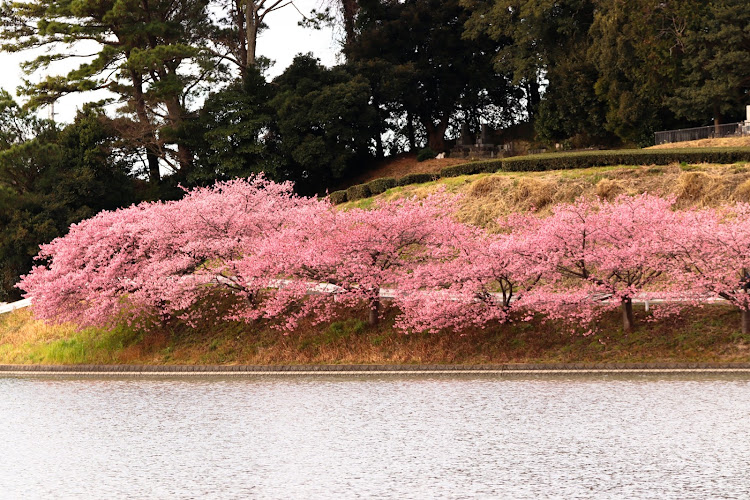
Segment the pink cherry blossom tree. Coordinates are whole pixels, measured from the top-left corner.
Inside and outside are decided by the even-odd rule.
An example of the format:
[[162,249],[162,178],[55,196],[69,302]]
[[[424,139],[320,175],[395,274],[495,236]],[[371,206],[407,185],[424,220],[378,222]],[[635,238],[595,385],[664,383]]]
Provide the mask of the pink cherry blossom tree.
[[381,314],[383,290],[389,289],[400,312],[395,325],[405,331],[455,329],[507,321],[519,311],[523,320],[537,312],[574,322],[593,322],[603,310],[621,307],[624,331],[633,329],[633,297],[642,296],[678,297],[694,303],[720,295],[743,310],[743,331],[750,331],[750,204],[715,210],[674,212],[671,201],[651,196],[621,197],[612,203],[582,199],[555,208],[552,216],[514,215],[502,221],[500,235],[462,224],[453,218],[458,198],[441,192],[425,197],[380,202],[371,209],[336,210],[325,200],[295,196],[289,183],[276,184],[259,176],[190,191],[179,201],[148,203],[101,214],[71,227],[69,234],[41,247],[40,262],[20,283],[39,318],[89,325],[109,326],[120,320],[156,314],[162,318],[177,316],[189,321],[200,315],[220,319],[218,310],[207,298],[218,292],[231,297],[233,306],[222,318],[248,321],[273,317],[282,329],[293,329],[303,316],[316,322],[328,320],[342,307],[367,307],[370,324],[376,324]]
[[[397,326],[405,330],[432,331],[443,329],[460,330],[470,326],[484,327],[489,322],[507,322],[515,311],[523,308],[525,294],[537,284],[541,277],[541,270],[526,258],[525,241],[507,234],[491,234],[478,228],[462,226],[452,232],[442,245],[450,249],[442,259],[431,259],[416,268],[403,282],[399,291],[398,304],[404,313],[397,322]],[[530,218],[528,223],[536,223],[536,219]]]
[[143,271],[155,255],[160,253],[153,240],[143,236],[152,232],[151,216],[162,209],[164,205],[157,203],[149,203],[112,212],[103,212],[92,218],[73,225],[67,235],[42,246],[38,258],[49,260],[48,265],[37,266],[20,282],[19,287],[26,291],[26,297],[33,299],[33,310],[39,318],[62,322],[70,321],[85,325],[105,324],[123,311],[125,304],[122,298],[137,292]]
[[682,212],[678,214],[678,222],[672,225],[666,234],[665,243],[671,247],[671,251],[676,263],[672,272],[680,286],[688,292],[687,297],[694,301],[703,301],[718,297],[723,298],[739,308],[742,314],[741,324],[743,334],[750,334],[750,205],[743,203],[732,206],[726,206],[719,209],[707,209]]
[[37,267],[18,284],[33,301],[36,314],[45,319],[76,322],[82,325],[111,325],[127,310],[133,318],[147,311],[166,317],[187,310],[208,292],[219,288],[244,299],[246,317],[258,316],[256,305],[261,291],[268,287],[274,267],[258,255],[263,253],[268,237],[297,221],[306,220],[330,209],[328,202],[293,195],[291,183],[277,184],[260,177],[219,183],[212,187],[195,189],[178,201],[162,203],[147,203],[112,212],[106,212],[72,227],[69,234],[42,247],[39,258],[49,262]]
[[674,289],[665,272],[671,265],[670,254],[663,248],[661,235],[674,224],[675,216],[671,208],[673,201],[647,195],[633,197],[621,196],[611,203],[600,200],[579,199],[575,203],[556,206],[553,215],[540,221],[538,226],[529,228],[517,228],[513,233],[516,237],[528,240],[529,260],[546,268],[542,282],[527,298],[527,304],[553,317],[585,322],[592,322],[602,310],[619,306],[622,311],[622,326],[626,332],[634,327],[632,300],[635,295],[656,291],[663,295],[672,294]]
[[[456,197],[437,192],[422,199],[411,198],[379,203],[369,210],[354,208],[343,211],[331,211],[296,230],[288,231],[282,236],[283,242],[274,242],[279,261],[284,263],[285,271],[280,272],[296,278],[285,284],[276,294],[276,313],[297,306],[296,316],[286,312],[290,319],[311,314],[319,321],[330,317],[333,305],[352,305],[365,303],[369,311],[368,320],[371,325],[377,324],[381,311],[381,292],[385,289],[399,289],[403,281],[420,265],[427,261],[443,259],[451,249],[443,243],[463,226],[450,217],[455,207]],[[310,296],[310,286],[322,293]]]
[[394,287],[421,262],[441,258],[445,251],[441,243],[461,225],[449,218],[455,198],[441,193],[421,199],[408,199],[380,204],[372,210],[335,211],[327,201],[293,195],[291,184],[276,184],[259,177],[227,182],[189,192],[179,202],[147,203],[112,212],[104,212],[71,228],[69,234],[43,247],[39,257],[48,263],[36,267],[19,284],[33,300],[39,317],[61,321],[74,321],[82,325],[111,325],[127,314],[134,318],[153,312],[164,318],[177,315],[190,321],[194,316],[219,314],[217,308],[200,309],[193,306],[208,294],[221,290],[239,299],[227,318],[250,321],[260,318],[283,318],[282,327],[292,328],[301,316],[312,315],[318,322],[330,317],[337,305],[368,304],[370,323],[376,323],[381,307],[381,288]]

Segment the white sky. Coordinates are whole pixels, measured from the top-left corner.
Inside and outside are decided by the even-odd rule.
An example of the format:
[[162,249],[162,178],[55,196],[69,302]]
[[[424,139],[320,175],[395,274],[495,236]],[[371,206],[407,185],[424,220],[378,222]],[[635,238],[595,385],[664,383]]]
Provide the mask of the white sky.
[[[265,22],[270,27],[261,34],[258,41],[257,54],[265,56],[275,61],[268,74],[271,79],[276,76],[289,66],[296,54],[311,52],[327,66],[335,65],[339,46],[331,29],[315,30],[303,28],[297,25],[301,17],[292,5],[267,15]],[[8,54],[0,52],[0,87],[14,95],[24,76],[20,66],[21,61],[33,59],[34,55],[27,53]],[[90,93],[84,96],[67,96],[59,100],[55,107],[56,121],[71,122],[75,115],[77,109],[83,102],[99,100],[107,96],[105,91],[98,93]],[[296,4],[306,13],[316,2],[302,0]],[[35,75],[30,80],[35,81],[46,75]],[[48,110],[41,110],[39,115],[48,116]],[[303,4],[308,4],[307,10],[303,9]],[[66,72],[60,67],[60,73]]]

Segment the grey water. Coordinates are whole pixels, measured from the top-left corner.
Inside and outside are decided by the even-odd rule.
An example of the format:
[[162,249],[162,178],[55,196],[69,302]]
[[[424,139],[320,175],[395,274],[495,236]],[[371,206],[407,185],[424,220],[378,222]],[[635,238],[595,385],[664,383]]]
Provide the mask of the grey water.
[[527,499],[547,498],[666,499],[750,498],[750,376],[678,376],[446,377],[193,379],[61,378],[0,378],[0,498],[265,498],[274,499],[343,498],[494,498]]

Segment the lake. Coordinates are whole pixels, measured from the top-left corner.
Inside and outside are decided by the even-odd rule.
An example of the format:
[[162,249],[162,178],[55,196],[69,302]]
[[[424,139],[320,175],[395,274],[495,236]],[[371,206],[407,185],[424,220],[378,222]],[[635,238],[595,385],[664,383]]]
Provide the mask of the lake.
[[750,498],[750,375],[496,376],[347,377],[343,376],[233,378],[0,378],[0,498],[410,498],[421,499],[444,498],[618,498],[661,499]]

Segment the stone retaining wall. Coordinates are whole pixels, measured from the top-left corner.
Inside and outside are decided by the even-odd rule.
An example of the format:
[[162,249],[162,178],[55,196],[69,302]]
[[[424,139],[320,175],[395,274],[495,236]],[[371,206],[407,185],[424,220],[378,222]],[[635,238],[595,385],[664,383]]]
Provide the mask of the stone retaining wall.
[[0,365],[0,375],[117,375],[219,375],[317,375],[353,374],[362,375],[407,374],[411,375],[428,374],[514,374],[617,373],[669,373],[692,372],[713,373],[736,372],[750,372],[750,363],[637,363],[629,364],[613,363],[605,364],[583,363],[554,363],[550,364],[503,364],[481,365],[280,365],[276,366],[262,365],[63,365]]

